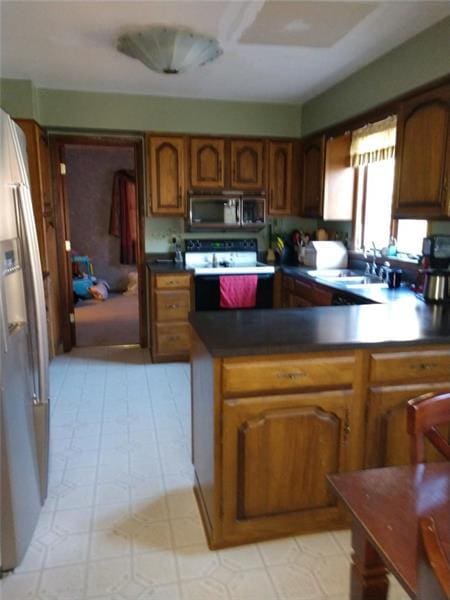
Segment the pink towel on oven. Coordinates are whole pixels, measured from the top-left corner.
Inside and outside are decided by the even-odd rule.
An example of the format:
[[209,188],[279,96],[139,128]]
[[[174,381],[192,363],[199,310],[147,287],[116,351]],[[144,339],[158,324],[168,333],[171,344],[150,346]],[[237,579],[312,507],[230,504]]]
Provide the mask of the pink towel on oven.
[[257,275],[226,275],[220,277],[220,307],[232,309],[243,308],[253,308],[256,304],[256,296],[258,277]]

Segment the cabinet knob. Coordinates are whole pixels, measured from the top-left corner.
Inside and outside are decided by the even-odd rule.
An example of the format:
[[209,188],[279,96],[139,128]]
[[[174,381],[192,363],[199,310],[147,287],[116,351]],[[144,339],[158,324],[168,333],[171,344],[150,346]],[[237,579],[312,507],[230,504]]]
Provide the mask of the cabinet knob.
[[416,370],[423,371],[435,368],[439,365],[436,363],[418,363],[420,364],[416,364],[410,365],[410,369]]
[[305,373],[300,371],[296,371],[296,372],[283,373],[279,373],[277,374],[277,378],[282,379],[287,379],[292,380],[296,379],[300,377],[304,377],[306,375]]

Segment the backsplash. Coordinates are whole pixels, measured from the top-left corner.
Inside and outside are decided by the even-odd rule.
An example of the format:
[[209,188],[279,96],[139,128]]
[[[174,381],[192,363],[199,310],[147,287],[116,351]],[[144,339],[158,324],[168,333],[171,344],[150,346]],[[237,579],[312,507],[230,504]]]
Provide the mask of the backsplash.
[[[183,240],[194,238],[202,239],[209,238],[225,238],[236,239],[250,237],[257,237],[259,250],[264,251],[269,247],[269,226],[258,232],[245,231],[233,232],[194,232],[184,231],[184,220],[180,218],[146,218],[145,253],[165,253],[171,251],[172,237]],[[297,217],[285,217],[281,218],[268,218],[268,223],[272,228],[272,233],[279,233],[284,237],[289,235],[293,230],[298,229],[310,233],[318,227],[323,227],[329,231],[336,232],[343,241],[347,238],[351,241],[352,227],[351,222],[335,222],[310,219],[304,219]],[[432,221],[430,225],[430,234],[450,234],[450,221]]]
[[232,231],[222,232],[196,232],[184,231],[184,220],[180,218],[159,218],[146,218],[146,225],[145,248],[146,253],[165,253],[171,251],[172,238],[175,237],[182,240],[196,238],[194,239],[225,238],[233,239],[248,238],[256,238],[258,241],[258,249],[261,251],[267,250],[269,246],[269,225],[271,225],[272,233],[277,233],[287,237],[293,230],[298,229],[307,232],[313,232],[317,227],[317,221],[314,219],[304,219],[297,217],[269,218],[267,222],[269,224],[259,232],[251,231],[240,231],[236,232]]

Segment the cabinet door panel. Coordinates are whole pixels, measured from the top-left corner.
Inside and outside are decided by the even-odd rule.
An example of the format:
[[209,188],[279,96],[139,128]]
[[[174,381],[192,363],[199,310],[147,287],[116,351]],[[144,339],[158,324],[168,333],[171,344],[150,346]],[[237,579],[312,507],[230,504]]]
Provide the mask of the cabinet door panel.
[[187,321],[188,315],[190,308],[190,292],[186,290],[176,290],[172,291],[155,291],[156,318],[158,322],[165,321]]
[[153,136],[149,138],[150,150],[150,178],[151,200],[151,209],[153,214],[161,214],[184,215],[184,192],[185,188],[184,181],[184,139],[172,137],[157,137]]
[[241,189],[263,190],[264,186],[264,145],[263,141],[239,140],[233,140],[231,143],[231,163],[232,167],[231,176],[231,187]]
[[269,142],[269,194],[268,213],[272,215],[289,215],[291,211],[292,191],[292,160],[293,146],[292,142]]
[[354,170],[350,165],[350,157],[351,135],[349,132],[340,136],[327,140],[325,154],[325,165],[323,201],[323,216],[324,220],[351,220],[353,211],[354,175]]
[[[238,519],[246,519],[260,517],[313,507],[317,508],[331,505],[335,502],[326,482],[326,474],[338,472],[339,458],[340,422],[338,416],[315,407],[306,407],[268,412],[246,421],[238,428],[238,462],[239,468],[238,475],[239,497]],[[309,457],[306,465],[304,457]]]
[[191,138],[190,142],[191,176],[191,184],[193,188],[202,189],[206,189],[211,188],[216,189],[224,187],[224,149],[225,143],[224,139],[206,138]]
[[[365,464],[367,468],[404,465],[410,463],[409,456],[410,439],[406,427],[406,404],[408,400],[428,392],[450,388],[450,382],[435,383],[371,388],[369,392],[367,443]],[[426,441],[427,449],[427,461],[442,460],[442,456],[434,449],[430,443]],[[443,432],[449,434],[449,428],[447,427]]]
[[450,130],[450,84],[413,98],[403,103],[400,110],[397,130],[396,167],[396,182],[394,216],[407,216],[420,218],[449,216],[450,212],[448,183]]
[[303,182],[302,215],[310,217],[321,217],[323,213],[323,188],[324,166],[324,136],[319,136],[305,141],[303,145]]
[[325,523],[343,524],[342,513],[327,486],[325,478],[327,474],[359,468],[357,453],[352,443],[351,429],[358,426],[352,408],[356,401],[351,391],[332,391],[323,393],[260,397],[224,401],[223,410],[223,479],[222,483],[223,503],[223,534],[226,539],[262,539],[302,530],[306,531]]
[[189,354],[190,344],[189,326],[187,323],[165,324],[158,324],[156,326],[156,351],[158,355],[172,355]]

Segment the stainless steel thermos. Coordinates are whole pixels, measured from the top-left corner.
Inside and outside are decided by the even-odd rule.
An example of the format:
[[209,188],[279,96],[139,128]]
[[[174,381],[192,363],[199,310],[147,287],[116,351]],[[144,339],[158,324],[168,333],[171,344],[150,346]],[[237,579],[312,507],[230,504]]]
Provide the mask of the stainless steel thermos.
[[431,303],[442,303],[450,301],[450,290],[449,286],[450,274],[450,270],[436,269],[427,269],[424,273],[425,279],[423,293],[424,300]]

